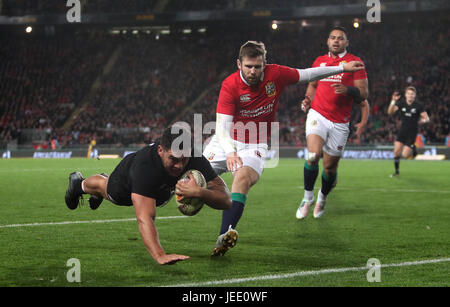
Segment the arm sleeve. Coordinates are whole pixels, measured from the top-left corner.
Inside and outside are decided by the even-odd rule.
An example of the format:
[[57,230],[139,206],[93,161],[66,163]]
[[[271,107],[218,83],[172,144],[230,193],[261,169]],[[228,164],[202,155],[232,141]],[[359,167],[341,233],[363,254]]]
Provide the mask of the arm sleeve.
[[278,66],[280,73],[280,80],[282,81],[283,85],[287,85],[294,84],[298,83],[300,78],[299,73],[297,69],[286,66],[280,65],[278,65]]
[[216,116],[216,134],[220,145],[225,152],[225,154],[231,153],[236,151],[233,140],[230,135],[231,125],[232,127],[233,121],[233,117],[234,116],[225,114],[217,113]]
[[130,176],[131,186],[131,192],[151,198],[156,199],[157,190],[155,184],[157,180],[151,176],[152,172],[149,169],[146,164],[138,167],[132,167]]
[[235,100],[231,90],[231,88],[228,83],[226,79],[222,84],[221,89],[219,95],[217,106],[217,113],[225,114],[233,116],[235,111]]
[[[367,73],[365,69],[361,70],[360,70],[353,73],[353,78],[354,80],[367,79]],[[358,58],[355,60],[362,62],[364,65],[364,62],[359,58]]]
[[343,72],[344,71],[343,66],[342,64],[338,66],[330,66],[318,67],[303,69],[298,69],[299,75],[300,75],[299,82],[301,83],[305,83],[315,81],[333,75],[339,74]]

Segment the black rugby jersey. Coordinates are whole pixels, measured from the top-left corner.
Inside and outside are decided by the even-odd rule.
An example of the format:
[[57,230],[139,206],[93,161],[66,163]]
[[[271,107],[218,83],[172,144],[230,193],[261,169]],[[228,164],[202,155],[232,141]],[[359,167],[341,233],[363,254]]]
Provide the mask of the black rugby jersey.
[[400,130],[411,131],[417,131],[418,127],[418,122],[420,118],[420,114],[425,111],[423,105],[416,101],[415,101],[410,105],[407,104],[406,100],[402,99],[397,105],[399,110],[396,112],[400,114],[401,122],[401,126]]
[[[158,143],[154,143],[126,156],[115,169],[109,178],[108,187],[108,192],[118,205],[132,206],[131,193],[139,194],[156,200],[156,206],[161,206],[167,203],[174,194],[175,186],[179,178],[173,177],[164,169],[161,158],[157,151]],[[209,162],[204,156],[199,157],[191,157],[189,160],[185,170],[195,169],[199,171],[205,176],[206,183],[217,177]]]

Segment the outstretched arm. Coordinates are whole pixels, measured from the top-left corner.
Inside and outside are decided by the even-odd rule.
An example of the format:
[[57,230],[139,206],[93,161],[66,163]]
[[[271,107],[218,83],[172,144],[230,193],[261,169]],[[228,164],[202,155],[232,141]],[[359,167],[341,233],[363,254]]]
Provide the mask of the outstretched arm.
[[322,79],[327,77],[333,75],[339,74],[345,72],[353,72],[365,69],[364,68],[364,63],[357,61],[352,61],[347,63],[343,63],[338,66],[330,66],[318,67],[303,69],[298,69],[299,75],[299,82],[302,83],[310,82]]
[[166,254],[160,243],[157,230],[154,222],[156,214],[156,203],[155,199],[143,196],[132,192],[131,196],[135,211],[139,229],[142,238],[145,246],[150,255],[161,265],[168,264],[173,264],[179,261],[189,259],[189,257],[184,255],[170,254]]

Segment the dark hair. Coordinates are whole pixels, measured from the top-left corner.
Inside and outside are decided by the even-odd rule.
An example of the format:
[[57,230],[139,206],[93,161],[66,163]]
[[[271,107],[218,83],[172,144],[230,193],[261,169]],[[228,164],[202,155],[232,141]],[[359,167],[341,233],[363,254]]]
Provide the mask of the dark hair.
[[[192,141],[192,136],[190,132],[184,128],[180,126],[168,126],[164,131],[159,141],[159,143],[163,148],[165,151],[170,150],[174,141],[174,140],[183,135],[191,140],[190,144],[185,144],[185,142],[181,142],[181,146],[180,150],[185,150],[185,149],[189,151],[192,149],[188,148],[184,147],[187,146],[191,147]],[[174,127],[173,131],[172,127]]]
[[263,56],[263,60],[266,61],[266,55],[267,51],[266,51],[264,43],[256,41],[247,41],[246,43],[241,46],[239,53],[239,60],[242,61],[243,57],[246,56],[250,58],[254,58],[259,56]]
[[344,32],[346,35],[347,37],[347,31],[345,27],[339,26],[335,26],[328,32],[330,33],[334,30],[338,30]]

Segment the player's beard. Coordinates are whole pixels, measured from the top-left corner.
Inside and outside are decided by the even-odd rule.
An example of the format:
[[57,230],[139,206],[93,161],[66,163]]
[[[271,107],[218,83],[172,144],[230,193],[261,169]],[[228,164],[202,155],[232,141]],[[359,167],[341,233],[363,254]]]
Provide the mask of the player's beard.
[[332,46],[329,46],[329,52],[334,55],[337,56],[342,53],[346,50],[346,47],[344,46],[339,46],[338,48],[334,48],[333,44]]
[[246,76],[245,79],[249,85],[253,86],[257,85],[260,80],[261,76],[262,75],[257,76],[256,74],[253,78],[253,76]]

